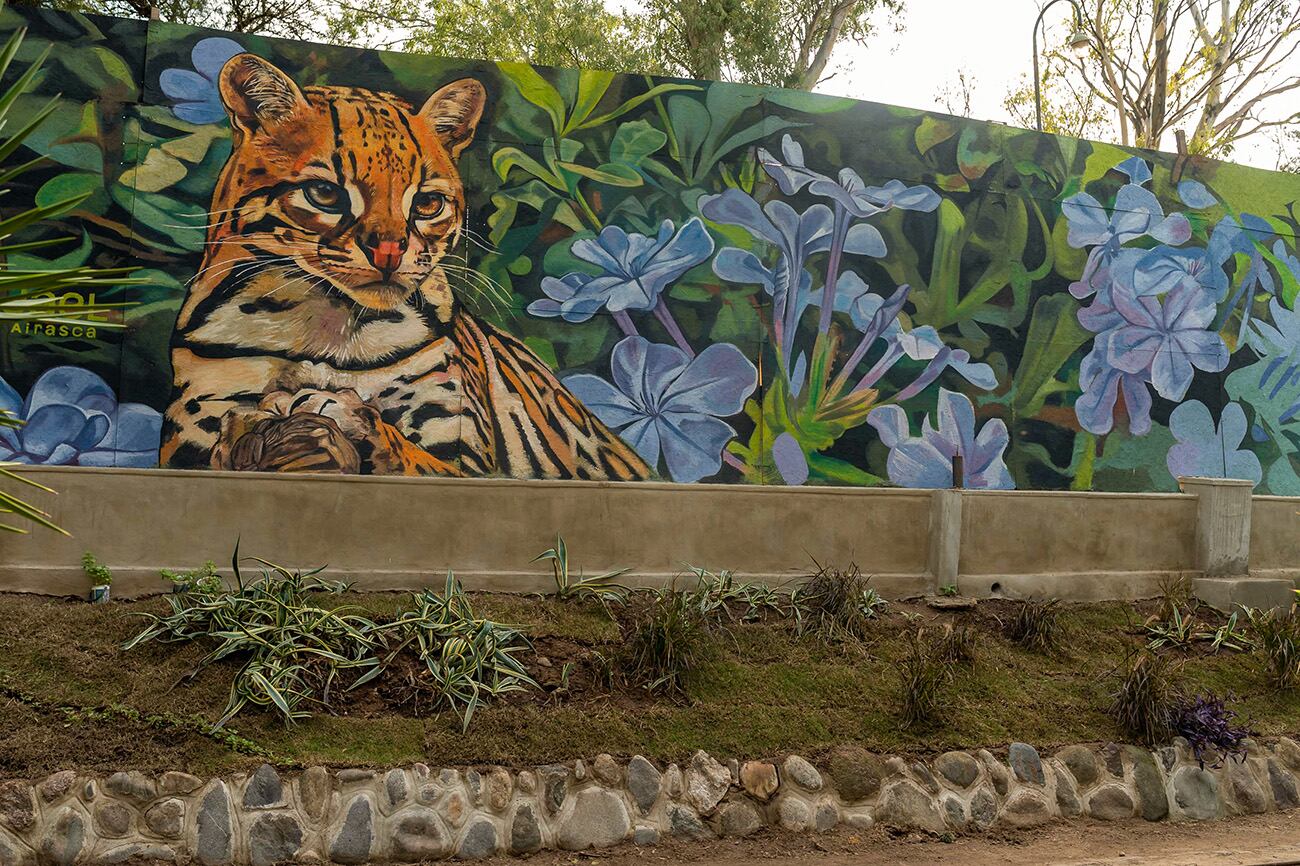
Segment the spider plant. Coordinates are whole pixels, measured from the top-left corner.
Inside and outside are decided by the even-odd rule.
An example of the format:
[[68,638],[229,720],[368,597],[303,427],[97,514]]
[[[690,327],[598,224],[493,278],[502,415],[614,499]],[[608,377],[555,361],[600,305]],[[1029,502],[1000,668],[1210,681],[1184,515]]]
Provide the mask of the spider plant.
[[242,662],[232,681],[228,703],[213,729],[218,729],[249,705],[275,708],[289,724],[311,716],[313,707],[329,707],[332,689],[342,672],[374,671],[379,664],[375,654],[374,622],[346,607],[325,607],[313,602],[314,594],[340,595],[348,585],[318,577],[323,568],[300,572],[257,558],[250,559],[262,566],[260,576],[244,580],[237,546],[231,562],[237,588],[228,592],[219,587],[196,587],[190,593],[166,596],[170,612],[164,615],[138,614],[149,620],[145,628],[122,645],[128,651],[149,642],[172,643],[208,638],[217,643],[188,676],[194,676],[213,663],[228,659]]
[[[40,206],[25,208],[0,218],[0,321],[38,321],[46,323],[74,323],[126,304],[72,304],[64,300],[67,293],[93,287],[134,284],[139,281],[127,278],[131,268],[101,269],[85,267],[31,270],[12,267],[8,256],[70,241],[70,236],[11,243],[12,236],[43,221],[67,216],[91,195],[89,191]],[[19,97],[29,89],[50,51],[47,47],[0,96],[0,129],[14,122],[22,124],[0,146],[0,197],[11,192],[13,180],[46,162],[45,156],[10,165],[12,157],[56,108],[57,96],[31,115],[15,122],[11,112]],[[0,490],[0,514],[10,514],[66,535],[66,531],[54,524],[48,513],[11,492]],[[25,28],[14,31],[0,51],[0,79],[5,76],[25,37]],[[6,461],[0,463],[0,478],[21,483],[53,494],[54,490],[22,476],[14,468],[22,464]],[[0,428],[17,428],[24,422],[13,413],[0,408]],[[27,528],[0,521],[0,530],[26,534]],[[119,328],[121,323],[97,322],[98,327]]]
[[516,656],[531,645],[516,628],[474,616],[470,599],[449,570],[442,596],[427,588],[412,596],[410,608],[399,613],[392,622],[370,625],[368,635],[386,645],[387,653],[378,665],[358,679],[353,689],[377,676],[403,651],[413,651],[428,672],[437,701],[456,712],[462,720],[462,731],[467,730],[475,711],[491,699],[510,692],[539,687]]
[[1146,647],[1152,650],[1168,647],[1184,650],[1190,648],[1195,641],[1204,634],[1198,630],[1198,624],[1192,611],[1185,613],[1180,606],[1172,606],[1167,620],[1154,615],[1144,623],[1143,629],[1150,638]]
[[562,536],[557,536],[556,544],[534,558],[533,562],[549,560],[552,568],[556,597],[562,600],[577,600],[594,598],[605,604],[626,602],[630,590],[615,580],[627,572],[627,568],[585,578],[580,569],[576,577],[571,574],[567,546]]
[[724,618],[733,619],[731,605],[744,605],[744,611],[740,616],[741,621],[750,622],[760,619],[765,612],[782,613],[785,609],[784,597],[776,590],[764,584],[736,581],[733,571],[725,570],[715,573],[699,567],[687,566],[697,579],[696,588],[689,594],[701,613],[707,619]]

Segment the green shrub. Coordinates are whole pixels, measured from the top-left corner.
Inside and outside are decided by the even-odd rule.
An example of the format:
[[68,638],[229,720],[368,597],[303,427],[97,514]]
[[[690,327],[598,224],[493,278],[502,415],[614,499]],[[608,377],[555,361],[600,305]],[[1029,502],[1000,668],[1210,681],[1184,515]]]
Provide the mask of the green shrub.
[[165,579],[180,587],[193,591],[212,593],[220,591],[223,587],[223,583],[213,560],[207,560],[203,565],[197,568],[179,572],[168,569],[162,569],[159,574]]
[[944,708],[944,689],[952,679],[951,666],[945,661],[942,643],[933,640],[925,628],[919,628],[914,632],[909,631],[907,637],[907,649],[898,665],[901,687],[901,699],[900,716],[904,728],[917,728],[932,724],[939,719]]
[[245,582],[236,550],[232,563],[237,586],[233,591],[211,588],[168,597],[169,615],[139,614],[148,620],[146,627],[123,645],[125,651],[152,641],[167,643],[211,638],[217,645],[197,663],[194,673],[227,658],[241,663],[233,679],[229,700],[214,728],[218,729],[248,705],[277,708],[288,724],[312,716],[312,707],[330,707],[331,694],[341,674],[373,670],[378,664],[372,620],[344,608],[326,608],[315,603],[312,596],[342,594],[347,585],[317,577],[321,570],[293,571],[258,558],[253,560],[263,566],[260,576]]
[[1153,746],[1166,742],[1174,732],[1175,715],[1180,699],[1174,681],[1175,672],[1172,663],[1165,657],[1143,650],[1130,655],[1119,674],[1116,688],[1112,693],[1108,711],[1123,732],[1137,741]]
[[90,551],[85,551],[82,556],[81,565],[92,586],[106,586],[111,585],[112,581],[111,569],[100,563]]
[[744,622],[752,622],[762,618],[765,613],[783,614],[786,610],[788,598],[778,591],[764,584],[741,582],[736,581],[733,572],[726,570],[716,573],[691,565],[690,569],[697,579],[697,584],[690,594],[695,605],[707,620],[734,619],[732,608],[744,606],[739,618]]
[[863,576],[856,563],[852,563],[845,569],[824,566],[814,561],[817,571],[792,592],[791,604],[796,620],[796,628],[800,634],[817,634],[828,640],[861,640],[869,634],[871,622],[888,603],[869,585],[869,577]]
[[576,579],[570,572],[567,546],[562,537],[557,536],[556,544],[534,558],[533,562],[550,560],[555,586],[555,595],[562,600],[595,598],[603,604],[626,602],[630,589],[617,583],[615,579],[627,572],[626,568],[590,577],[584,577],[580,569]]
[[1020,605],[1015,615],[1007,625],[1007,633],[1009,638],[1018,645],[1035,652],[1046,653],[1054,651],[1060,644],[1061,630],[1059,600],[1054,599],[1045,601],[1027,601]]
[[711,643],[708,626],[692,594],[679,591],[673,586],[651,592],[649,603],[633,614],[622,638],[622,647],[617,653],[617,668],[625,683],[654,693],[685,695],[689,676],[707,656]]
[[1282,614],[1275,610],[1262,611],[1243,607],[1247,621],[1247,631],[1255,650],[1259,654],[1266,677],[1274,687],[1283,690],[1293,689],[1300,681],[1300,609],[1294,606]]
[[450,571],[441,597],[429,588],[412,595],[410,609],[400,611],[392,621],[371,626],[369,634],[382,640],[388,652],[381,663],[359,678],[353,688],[377,676],[403,651],[413,651],[430,676],[435,707],[445,706],[460,715],[463,730],[467,730],[475,710],[493,698],[511,692],[538,687],[516,655],[532,647],[519,630],[504,624],[476,617],[469,597]]

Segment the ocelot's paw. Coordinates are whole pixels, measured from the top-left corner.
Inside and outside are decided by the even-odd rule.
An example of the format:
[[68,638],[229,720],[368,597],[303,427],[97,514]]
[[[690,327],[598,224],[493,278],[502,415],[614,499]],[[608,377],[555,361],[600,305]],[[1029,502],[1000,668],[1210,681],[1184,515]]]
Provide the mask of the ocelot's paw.
[[223,417],[221,433],[212,454],[212,468],[245,471],[355,474],[360,471],[361,461],[357,448],[334,420],[322,415],[310,413],[284,414],[263,410],[253,412],[233,410]]
[[295,392],[279,391],[268,394],[261,401],[259,408],[277,415],[289,417],[301,415],[318,416],[331,420],[345,436],[354,443],[373,442],[378,434],[381,419],[378,411],[362,400],[354,390],[327,391],[312,389],[301,389]]

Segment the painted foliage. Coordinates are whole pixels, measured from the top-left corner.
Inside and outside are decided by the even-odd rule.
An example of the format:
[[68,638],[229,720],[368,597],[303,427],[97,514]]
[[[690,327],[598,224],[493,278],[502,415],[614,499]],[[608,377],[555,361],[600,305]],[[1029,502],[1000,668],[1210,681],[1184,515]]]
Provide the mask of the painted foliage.
[[1221,163],[1134,150],[852,100],[746,86],[428,58],[205,32],[173,25],[4,10],[0,25],[31,27],[24,55],[59,44],[30,108],[57,94],[53,117],[29,143],[49,160],[38,185],[12,194],[41,203],[88,191],[77,222],[38,230],[73,234],[58,262],[135,266],[138,280],[94,301],[129,301],[121,331],[88,325],[15,328],[4,334],[0,400],[29,423],[0,438],[0,456],[30,462],[198,468],[805,484],[948,486],[959,454],[967,487],[1166,490],[1185,474],[1251,478],[1260,492],[1300,494],[1299,178]]

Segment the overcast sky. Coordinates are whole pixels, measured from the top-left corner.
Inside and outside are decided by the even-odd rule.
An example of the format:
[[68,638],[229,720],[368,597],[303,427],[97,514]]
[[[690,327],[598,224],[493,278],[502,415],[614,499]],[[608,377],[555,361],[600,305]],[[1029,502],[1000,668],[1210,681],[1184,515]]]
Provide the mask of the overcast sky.
[[[921,109],[944,109],[938,93],[944,86],[954,82],[960,69],[976,79],[971,111],[975,118],[1008,121],[1001,102],[1008,89],[1023,80],[1028,82],[1032,67],[1031,30],[1040,5],[1034,0],[907,0],[906,30],[898,35],[883,29],[868,49],[848,44],[838,49],[832,62],[840,63],[836,75],[817,89],[830,93]],[[1268,168],[1276,168],[1278,147],[1262,135],[1240,146],[1232,158],[1236,161]],[[1069,5],[1061,2],[1048,11],[1046,20],[1067,31],[1070,17]],[[1294,111],[1300,107],[1300,92],[1289,98]],[[1300,54],[1292,59],[1292,74],[1300,71]]]

